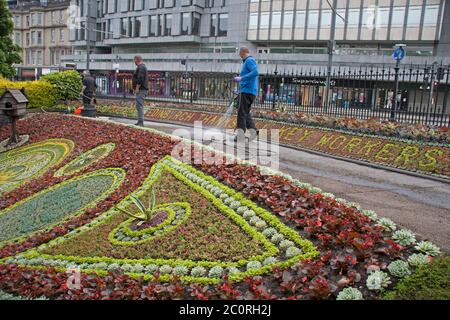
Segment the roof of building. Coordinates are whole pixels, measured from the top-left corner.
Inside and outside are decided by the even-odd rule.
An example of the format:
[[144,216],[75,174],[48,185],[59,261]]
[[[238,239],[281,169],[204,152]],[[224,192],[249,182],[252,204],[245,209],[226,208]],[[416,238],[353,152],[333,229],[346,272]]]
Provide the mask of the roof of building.
[[4,98],[3,97],[9,93],[15,99],[17,103],[27,103],[29,102],[27,98],[23,94],[20,90],[16,89],[6,89],[5,93],[0,97],[0,100]]
[[29,10],[33,8],[40,9],[49,9],[63,7],[68,7],[70,4],[70,0],[50,0],[46,1],[32,0],[24,0],[20,1],[17,1],[17,4],[13,5],[15,4],[10,5],[10,10],[13,11],[25,11]]

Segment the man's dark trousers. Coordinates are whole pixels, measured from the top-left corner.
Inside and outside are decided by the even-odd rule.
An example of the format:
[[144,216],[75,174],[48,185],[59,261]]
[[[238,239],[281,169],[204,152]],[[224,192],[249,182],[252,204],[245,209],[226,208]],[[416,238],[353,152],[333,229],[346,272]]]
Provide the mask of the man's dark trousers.
[[241,129],[244,133],[248,130],[253,129],[257,132],[257,129],[253,119],[251,115],[251,109],[252,105],[255,100],[256,97],[254,95],[246,93],[241,93],[240,96],[240,104],[238,112],[238,114],[237,129]]

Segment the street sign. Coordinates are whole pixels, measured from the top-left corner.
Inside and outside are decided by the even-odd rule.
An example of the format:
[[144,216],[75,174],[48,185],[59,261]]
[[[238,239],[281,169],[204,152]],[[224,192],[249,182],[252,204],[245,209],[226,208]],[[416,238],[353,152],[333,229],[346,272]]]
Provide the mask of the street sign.
[[395,61],[400,61],[404,59],[406,55],[406,52],[404,48],[403,47],[399,47],[394,51],[394,55],[393,56]]

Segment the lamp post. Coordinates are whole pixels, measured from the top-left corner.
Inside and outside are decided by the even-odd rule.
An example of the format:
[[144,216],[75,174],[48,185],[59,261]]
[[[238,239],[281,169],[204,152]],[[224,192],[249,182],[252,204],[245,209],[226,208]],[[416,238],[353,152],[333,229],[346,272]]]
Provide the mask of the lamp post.
[[393,56],[396,62],[395,71],[395,84],[394,101],[391,113],[390,121],[394,122],[396,118],[396,115],[398,107],[398,102],[399,80],[399,75],[401,59],[402,60],[406,57],[406,52],[404,48],[407,46],[404,44],[396,44],[395,47],[394,55]]
[[[116,63],[113,63],[113,68],[115,72],[114,78],[113,91],[114,94],[117,95],[118,83],[118,77],[120,70],[120,64],[118,62],[114,62]],[[118,61],[118,59],[115,60]]]
[[426,122],[428,125],[429,116],[432,111],[433,111],[434,101],[435,83],[435,79],[438,78],[437,75],[437,70],[438,62],[434,61],[431,67],[431,68],[430,91],[428,99],[428,104],[426,116]]
[[330,90],[331,88],[331,78],[333,59],[336,44],[335,37],[335,32],[337,16],[336,7],[337,9],[337,0],[333,0],[332,11],[332,17],[330,33],[330,39],[328,43],[328,57],[327,74],[326,81],[325,104],[325,112],[329,111],[328,110]]
[[272,99],[272,111],[274,111],[276,110],[276,106],[277,100],[276,102],[278,95],[278,71],[277,64],[274,73],[275,77],[273,94]]
[[90,69],[90,20],[91,4],[91,0],[87,0],[87,9],[86,28],[86,53],[86,70],[89,71]]

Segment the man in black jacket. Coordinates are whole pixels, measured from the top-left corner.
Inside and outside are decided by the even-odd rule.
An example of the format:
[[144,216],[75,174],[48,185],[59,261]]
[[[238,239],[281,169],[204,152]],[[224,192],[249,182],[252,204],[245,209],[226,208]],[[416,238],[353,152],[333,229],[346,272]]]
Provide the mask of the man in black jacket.
[[90,117],[95,117],[96,115],[96,111],[94,103],[93,104],[95,92],[97,88],[97,86],[94,78],[93,78],[88,70],[83,71],[83,85],[81,95],[82,93],[84,107],[82,113],[83,116]]
[[147,94],[148,90],[148,71],[145,65],[141,56],[135,56],[134,60],[137,67],[133,75],[133,80],[132,82],[134,93],[136,97],[136,106],[138,114],[138,122],[135,124],[138,126],[144,126],[144,100]]

